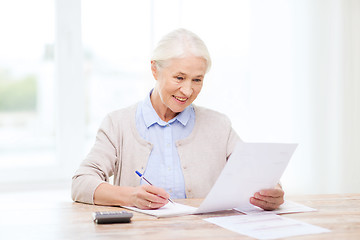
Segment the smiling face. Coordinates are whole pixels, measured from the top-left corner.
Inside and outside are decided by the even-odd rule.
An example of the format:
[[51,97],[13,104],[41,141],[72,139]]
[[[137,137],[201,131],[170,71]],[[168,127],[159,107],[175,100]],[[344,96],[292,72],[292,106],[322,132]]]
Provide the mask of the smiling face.
[[206,60],[200,57],[192,56],[185,56],[187,57],[172,59],[163,67],[159,69],[154,61],[151,62],[151,67],[154,78],[157,82],[151,96],[151,101],[154,108],[157,113],[162,120],[167,122],[173,118],[187,107],[196,99],[202,88],[204,78],[206,71]]

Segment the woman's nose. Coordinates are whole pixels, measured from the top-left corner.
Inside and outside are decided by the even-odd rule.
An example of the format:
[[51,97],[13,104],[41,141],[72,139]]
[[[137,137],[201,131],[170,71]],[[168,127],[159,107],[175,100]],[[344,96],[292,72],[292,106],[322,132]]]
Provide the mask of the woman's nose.
[[181,86],[180,90],[186,97],[190,97],[193,91],[192,86],[192,85],[191,81],[184,81],[182,86]]

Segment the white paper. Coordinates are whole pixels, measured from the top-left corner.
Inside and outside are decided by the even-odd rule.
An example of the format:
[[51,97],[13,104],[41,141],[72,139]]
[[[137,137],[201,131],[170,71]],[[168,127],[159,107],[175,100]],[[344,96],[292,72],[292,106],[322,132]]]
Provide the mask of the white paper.
[[244,205],[240,207],[233,209],[235,210],[249,215],[252,214],[266,213],[270,212],[276,214],[294,213],[303,212],[307,212],[318,211],[315,209],[307,206],[294,202],[286,200],[279,208],[275,210],[269,211],[264,210],[249,203],[248,205]]
[[295,220],[288,218],[283,217],[273,214],[270,213],[266,214],[240,215],[226,217],[222,217],[208,218],[203,220],[210,222],[219,226],[238,233],[252,237],[258,239],[272,239],[283,238],[293,236],[330,232],[330,230]]
[[170,203],[159,209],[153,210],[142,210],[135,208],[125,208],[159,217],[165,217],[188,214],[205,213],[231,209],[248,204],[250,198],[259,190],[273,188],[279,181],[292,155],[296,148],[297,144],[265,143],[249,143],[239,142],[236,146],[228,161],[214,185],[198,209],[180,204],[171,205]]
[[146,214],[151,215],[158,217],[168,217],[184,215],[191,214],[195,213],[195,212],[197,208],[177,203],[173,203],[169,202],[164,206],[162,208],[149,210],[143,210],[138,208],[132,207],[124,207],[124,208],[139,212]]
[[298,144],[264,143],[249,143],[239,142],[236,146],[232,154],[213,187],[196,212],[201,213],[211,212],[235,208],[249,203],[249,199],[258,191],[262,189],[269,189],[275,187],[283,173]]

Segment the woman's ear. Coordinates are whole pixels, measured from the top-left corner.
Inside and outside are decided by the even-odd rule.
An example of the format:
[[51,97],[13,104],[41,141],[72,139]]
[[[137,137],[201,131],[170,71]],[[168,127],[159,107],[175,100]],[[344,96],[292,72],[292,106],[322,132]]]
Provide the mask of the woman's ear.
[[158,71],[156,61],[152,60],[151,61],[151,70],[155,80],[157,80]]

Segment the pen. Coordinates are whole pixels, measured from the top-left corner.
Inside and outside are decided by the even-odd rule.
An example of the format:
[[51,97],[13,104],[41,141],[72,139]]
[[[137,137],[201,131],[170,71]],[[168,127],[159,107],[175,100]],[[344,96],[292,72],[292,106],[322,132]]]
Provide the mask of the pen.
[[[135,171],[136,174],[150,185],[154,185],[148,181],[143,175],[144,174],[139,173],[141,172]],[[169,201],[174,204],[174,203],[169,197],[168,201]]]

